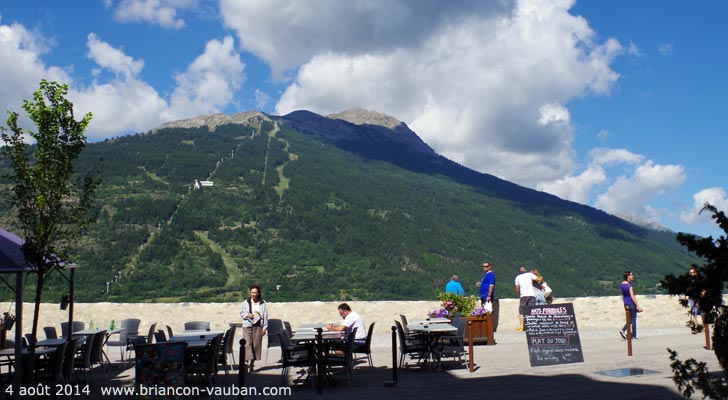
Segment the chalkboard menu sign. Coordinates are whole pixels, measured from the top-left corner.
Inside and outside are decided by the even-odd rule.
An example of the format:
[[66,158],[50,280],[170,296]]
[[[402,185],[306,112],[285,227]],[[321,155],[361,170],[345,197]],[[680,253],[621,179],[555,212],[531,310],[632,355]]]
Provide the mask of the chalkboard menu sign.
[[540,366],[584,362],[574,310],[571,303],[565,304],[555,304],[529,307],[525,308],[525,326],[531,366]]
[[187,343],[183,342],[164,342],[152,344],[139,344],[135,346],[136,354],[136,385],[139,399],[145,400],[170,399],[181,399],[186,398],[179,394],[185,386],[185,355]]

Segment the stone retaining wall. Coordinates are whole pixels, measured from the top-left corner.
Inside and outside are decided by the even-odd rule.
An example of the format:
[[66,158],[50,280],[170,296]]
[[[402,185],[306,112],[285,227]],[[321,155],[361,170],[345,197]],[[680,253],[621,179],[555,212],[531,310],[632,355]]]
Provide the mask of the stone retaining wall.
[[[236,303],[77,303],[74,307],[74,319],[88,323],[92,320],[96,326],[108,327],[112,318],[118,322],[125,318],[141,318],[140,330],[145,334],[151,323],[158,322],[158,328],[169,324],[175,332],[182,331],[184,321],[200,320],[211,321],[213,329],[226,329],[231,322],[240,322],[239,312],[242,304]],[[600,297],[556,298],[554,303],[573,303],[579,329],[618,329],[626,319],[620,296]],[[350,306],[362,315],[366,323],[376,322],[375,333],[389,333],[394,320],[399,318],[399,314],[404,314],[410,319],[425,317],[428,311],[439,308],[439,301],[350,301]],[[637,296],[639,305],[645,310],[639,315],[638,326],[642,328],[682,327],[688,319],[687,309],[680,306],[676,297],[664,295]],[[269,317],[289,321],[294,329],[302,323],[342,321],[336,310],[339,302],[293,302],[289,303],[269,303]],[[67,311],[60,310],[58,303],[46,303],[41,306],[41,319],[39,325],[40,337],[43,337],[42,326],[56,326],[60,332],[60,323],[68,318]],[[517,299],[501,299],[500,306],[499,331],[513,331],[517,325]],[[30,332],[33,310],[33,303],[24,303],[23,332]],[[14,310],[14,303],[0,303],[0,312]]]

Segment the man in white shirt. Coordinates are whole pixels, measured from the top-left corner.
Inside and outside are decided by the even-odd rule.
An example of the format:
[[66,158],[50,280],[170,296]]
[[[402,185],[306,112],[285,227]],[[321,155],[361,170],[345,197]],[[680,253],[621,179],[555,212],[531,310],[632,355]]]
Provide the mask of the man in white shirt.
[[536,275],[527,271],[525,266],[519,266],[519,274],[515,279],[515,290],[520,299],[519,308],[519,326],[516,331],[524,331],[524,323],[525,307],[535,305],[535,295],[533,282],[536,278]]
[[334,331],[346,331],[348,332],[356,328],[355,339],[355,344],[364,344],[366,341],[367,334],[364,321],[360,315],[357,312],[353,311],[347,303],[341,303],[338,307],[338,311],[341,317],[344,318],[342,325],[327,324],[327,329]]

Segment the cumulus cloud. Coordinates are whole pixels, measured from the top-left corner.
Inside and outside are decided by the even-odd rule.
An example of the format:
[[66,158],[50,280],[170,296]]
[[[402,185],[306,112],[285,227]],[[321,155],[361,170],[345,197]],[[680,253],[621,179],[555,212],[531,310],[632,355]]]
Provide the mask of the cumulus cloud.
[[632,174],[619,176],[616,180],[606,191],[597,197],[595,206],[613,214],[625,214],[642,217],[653,221],[659,219],[654,208],[649,205],[650,201],[656,197],[670,193],[678,189],[683,183],[686,177],[684,167],[680,165],[660,165],[648,160],[636,168]]
[[[64,69],[43,64],[42,54],[50,49],[40,34],[29,31],[21,25],[0,25],[0,58],[15,61],[11,63],[0,63],[0,74],[6,78],[0,89],[0,107],[21,113],[22,99],[30,99],[41,78],[69,84],[69,97],[78,115],[92,111],[93,118],[88,128],[88,134],[91,139],[98,139],[130,133],[147,131],[169,120],[192,117],[205,112],[219,112],[228,105],[245,80],[244,65],[235,49],[233,37],[227,37],[222,40],[210,39],[202,53],[182,72],[175,76],[177,86],[167,100],[156,89],[141,78],[144,62],[126,54],[94,33],[87,35],[87,57],[95,64],[93,81],[86,85],[76,84]],[[29,121],[21,119],[21,125],[30,126]]]
[[243,47],[269,64],[275,74],[293,68],[292,80],[275,107],[277,113],[284,114],[297,109],[306,109],[323,114],[337,112],[350,107],[361,107],[385,112],[403,120],[438,152],[466,166],[529,186],[563,177],[573,172],[573,129],[565,103],[587,93],[609,94],[619,75],[609,67],[614,58],[625,51],[616,39],[594,42],[594,33],[583,18],[569,14],[572,0],[551,1],[527,0],[515,2],[436,2],[380,1],[358,2],[353,6],[326,0],[310,2],[256,1],[222,0],[220,9],[226,25],[236,31]]
[[14,23],[9,25],[0,25],[0,60],[12,60],[12,62],[0,62],[0,76],[4,77],[0,88],[0,107],[1,111],[10,110],[23,115],[22,108],[22,99],[29,99],[38,87],[38,83],[42,78],[72,85],[72,80],[66,70],[59,67],[46,65],[42,59],[42,55],[49,50],[47,42],[41,37],[28,30],[22,25]]
[[[594,206],[616,215],[626,215],[635,216],[648,221],[658,221],[662,216],[662,211],[652,206],[650,202],[660,196],[672,193],[682,185],[686,178],[683,165],[659,165],[641,155],[633,153],[625,149],[596,148],[589,152],[590,162],[582,172],[551,181],[538,183],[537,189],[556,195],[562,198],[586,204],[595,196]],[[615,179],[611,179],[607,169],[615,171],[619,176]]]
[[[119,22],[143,22],[169,29],[182,29],[185,25],[185,21],[177,16],[177,10],[192,8],[197,4],[197,0],[121,0],[114,10],[113,15],[115,20]],[[115,6],[112,1],[106,0],[105,4],[107,8]]]
[[241,86],[245,79],[244,65],[235,49],[233,37],[226,37],[222,41],[212,40],[207,43],[204,53],[194,60],[184,73],[175,76],[178,85],[171,97],[170,109],[165,115],[166,120],[172,120],[212,112],[220,112],[233,98],[234,94]]
[[692,209],[688,212],[681,213],[680,218],[683,222],[690,224],[705,223],[713,223],[709,213],[701,212],[705,204],[708,203],[725,212],[728,211],[728,196],[723,188],[719,187],[713,187],[704,189],[694,194],[693,199],[694,203]]
[[608,181],[604,169],[598,165],[591,165],[580,174],[575,176],[569,176],[549,182],[544,182],[537,185],[537,189],[553,194],[559,197],[584,204],[588,203],[592,189],[596,186]]

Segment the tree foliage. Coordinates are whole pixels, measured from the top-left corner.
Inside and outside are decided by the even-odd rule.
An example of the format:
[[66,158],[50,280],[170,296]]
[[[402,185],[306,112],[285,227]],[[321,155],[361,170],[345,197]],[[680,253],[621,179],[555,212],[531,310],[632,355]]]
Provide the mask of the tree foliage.
[[[64,97],[68,94],[67,85],[41,80],[39,89],[33,93],[33,101],[25,100],[23,106],[28,118],[35,124],[37,131],[21,128],[18,113],[8,111],[7,128],[2,127],[3,152],[10,161],[11,172],[8,177],[12,183],[12,204],[21,236],[25,238],[23,249],[24,256],[37,277],[33,334],[36,335],[41,298],[45,280],[52,271],[62,268],[71,258],[70,252],[81,230],[94,220],[92,196],[99,181],[89,174],[79,178],[74,173],[74,162],[80,155],[86,144],[85,130],[92,117],[90,113],[75,121],[72,103]],[[34,144],[27,144],[25,140],[31,140]]]
[[[722,294],[728,279],[728,219],[724,212],[707,203],[702,210],[712,212],[712,217],[725,234],[716,239],[711,236],[704,238],[689,234],[680,233],[677,237],[678,241],[705,261],[702,266],[693,265],[702,277],[697,283],[697,287],[691,287],[688,273],[679,276],[667,275],[661,283],[671,295],[690,295],[697,298],[698,303],[706,318],[706,323],[714,323],[713,338],[713,348],[724,374],[723,378],[711,376],[704,363],[691,359],[680,361],[674,351],[670,350],[674,380],[684,395],[689,398],[696,389],[700,389],[705,397],[712,398],[726,398],[728,391],[722,380],[728,378],[728,308],[723,303]],[[687,301],[683,298],[681,302],[683,306],[687,306]]]

